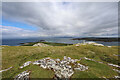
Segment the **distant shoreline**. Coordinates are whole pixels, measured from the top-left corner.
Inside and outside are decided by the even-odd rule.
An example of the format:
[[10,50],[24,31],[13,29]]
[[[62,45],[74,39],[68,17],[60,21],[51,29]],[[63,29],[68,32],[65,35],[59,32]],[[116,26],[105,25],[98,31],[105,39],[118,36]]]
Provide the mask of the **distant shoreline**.
[[65,46],[72,45],[74,44],[61,43],[49,42],[43,41],[40,41],[36,42],[30,42],[24,43],[20,43],[20,46],[33,46],[34,44],[41,43],[46,44],[52,46]]
[[[31,43],[32,45],[32,43],[41,42],[50,42],[51,44],[56,43],[60,43],[69,44],[73,44],[82,43],[84,39],[82,40],[71,40],[75,38],[34,38],[36,39],[30,38],[32,39],[12,39],[2,40],[2,44],[0,45],[4,45],[15,46],[20,46],[26,43],[27,45],[27,43]],[[98,41],[93,41],[95,42],[101,44],[103,44],[109,46],[117,46],[118,45],[118,41],[110,41],[112,42],[108,41],[110,42]],[[88,38],[90,37],[85,37]],[[86,39],[85,41],[87,41]],[[94,40],[90,40],[92,41]],[[78,36],[78,38],[79,38],[79,37]],[[98,36],[98,38],[99,38],[99,37]]]
[[120,38],[113,38],[101,37],[103,38],[95,37],[87,37],[83,38],[74,38],[71,40],[80,40],[93,41],[97,41],[110,42],[120,42],[119,40]]

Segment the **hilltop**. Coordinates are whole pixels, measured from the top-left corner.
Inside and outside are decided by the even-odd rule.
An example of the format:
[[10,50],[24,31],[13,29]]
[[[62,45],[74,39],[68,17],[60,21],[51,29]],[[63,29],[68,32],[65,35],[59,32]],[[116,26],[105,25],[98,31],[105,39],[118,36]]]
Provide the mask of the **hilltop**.
[[14,67],[9,70],[3,72],[2,77],[5,78],[13,78],[22,72],[26,70],[30,70],[31,72],[30,74],[30,78],[53,78],[54,76],[54,72],[51,70],[44,69],[38,66],[31,64],[28,66],[21,69],[20,68],[25,62],[30,61],[34,61],[45,58],[49,57],[53,59],[58,59],[62,60],[64,56],[66,56],[71,58],[73,59],[77,59],[81,61],[76,62],[89,67],[89,69],[85,71],[78,71],[80,70],[75,71],[71,78],[113,78],[116,76],[118,76],[118,71],[114,71],[120,69],[114,66],[110,65],[107,64],[109,63],[117,65],[120,61],[118,58],[118,46],[114,46],[110,47],[106,46],[95,46],[91,44],[83,45],[76,46],[75,44],[73,45],[58,45],[56,47],[54,43],[54,46],[48,46],[44,47],[36,46],[2,46],[2,70],[6,69],[12,66],[12,67]]

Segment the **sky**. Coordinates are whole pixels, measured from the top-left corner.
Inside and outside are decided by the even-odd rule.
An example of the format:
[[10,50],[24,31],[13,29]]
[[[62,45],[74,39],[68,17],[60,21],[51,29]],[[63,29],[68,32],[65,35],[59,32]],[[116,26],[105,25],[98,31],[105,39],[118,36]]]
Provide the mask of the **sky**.
[[110,37],[114,37],[118,36],[118,3],[116,2],[3,2],[2,5],[2,23],[0,27],[2,30],[2,38],[22,38],[41,37],[104,37],[108,36]]

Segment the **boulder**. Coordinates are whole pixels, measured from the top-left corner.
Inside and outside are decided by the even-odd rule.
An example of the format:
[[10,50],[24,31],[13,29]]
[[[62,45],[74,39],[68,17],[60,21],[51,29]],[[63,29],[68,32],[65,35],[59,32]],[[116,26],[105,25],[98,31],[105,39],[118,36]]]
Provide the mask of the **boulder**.
[[49,46],[49,45],[42,43],[38,43],[33,45],[34,46],[39,46],[44,47]]

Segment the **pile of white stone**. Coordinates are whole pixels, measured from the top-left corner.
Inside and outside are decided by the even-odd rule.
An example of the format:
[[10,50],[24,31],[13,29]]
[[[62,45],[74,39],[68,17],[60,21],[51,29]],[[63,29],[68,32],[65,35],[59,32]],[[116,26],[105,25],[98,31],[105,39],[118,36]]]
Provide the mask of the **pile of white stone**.
[[15,80],[29,80],[30,71],[27,70],[17,75],[14,79]]
[[44,47],[49,46],[49,45],[42,43],[38,43],[33,45],[34,46],[39,46]]
[[88,69],[88,66],[85,66],[81,64],[80,64],[76,62],[81,60],[76,59],[72,59],[69,57],[64,56],[64,59],[63,60],[57,59],[52,59],[48,57],[48,58],[41,59],[37,61],[33,62],[33,64],[39,65],[41,68],[53,70],[55,74],[56,77],[61,78],[69,78],[74,74],[74,70],[77,70],[84,71]]

